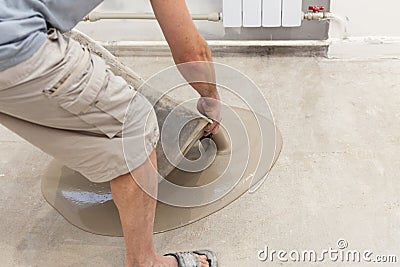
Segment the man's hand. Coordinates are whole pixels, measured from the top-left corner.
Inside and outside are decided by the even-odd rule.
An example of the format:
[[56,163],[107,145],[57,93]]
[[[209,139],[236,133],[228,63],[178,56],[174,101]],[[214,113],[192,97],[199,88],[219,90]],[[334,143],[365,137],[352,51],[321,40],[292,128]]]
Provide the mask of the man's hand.
[[200,95],[201,97],[198,103],[198,110],[203,114],[215,122],[206,127],[205,132],[205,136],[211,133],[216,134],[219,128],[219,123],[221,119],[219,97],[216,85],[215,72],[213,67],[211,53],[207,43],[198,31],[193,22],[187,7],[185,0],[151,0],[152,7],[165,37],[170,47],[174,60],[183,76]]
[[204,136],[207,136],[211,134],[217,134],[218,131],[220,126],[221,116],[220,112],[221,110],[221,105],[219,99],[209,98],[204,97],[200,98],[197,104],[197,107],[200,113],[201,113],[210,119],[214,121],[211,123],[204,129]]

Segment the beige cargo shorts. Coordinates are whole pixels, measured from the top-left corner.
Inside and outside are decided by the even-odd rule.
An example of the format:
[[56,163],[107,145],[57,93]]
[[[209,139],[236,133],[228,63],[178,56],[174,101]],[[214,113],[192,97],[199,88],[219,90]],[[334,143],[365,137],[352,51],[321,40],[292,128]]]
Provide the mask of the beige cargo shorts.
[[31,58],[20,64],[0,72],[0,122],[34,145],[83,175],[93,182],[105,182],[127,173],[143,164],[157,144],[159,137],[158,123],[153,107],[144,96],[134,90],[120,77],[114,75],[108,68],[103,60],[75,41],[65,37],[56,30],[50,30],[46,41],[42,46]]

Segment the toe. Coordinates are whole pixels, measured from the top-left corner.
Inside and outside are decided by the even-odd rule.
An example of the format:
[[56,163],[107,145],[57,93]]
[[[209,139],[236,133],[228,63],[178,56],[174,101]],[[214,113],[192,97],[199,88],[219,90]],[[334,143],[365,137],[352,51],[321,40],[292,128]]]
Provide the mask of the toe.
[[202,267],[209,267],[208,260],[207,262],[207,257],[203,255],[195,255],[198,261],[201,263]]

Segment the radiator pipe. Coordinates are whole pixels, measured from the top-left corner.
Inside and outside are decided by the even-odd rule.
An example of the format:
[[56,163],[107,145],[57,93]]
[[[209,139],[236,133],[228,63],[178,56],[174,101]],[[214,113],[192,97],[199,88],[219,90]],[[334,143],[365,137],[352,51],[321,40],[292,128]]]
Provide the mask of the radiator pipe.
[[[115,13],[97,12],[93,12],[83,18],[83,21],[88,21],[93,22],[108,19],[106,20],[115,19],[135,19],[148,20],[152,20],[156,19],[154,14],[150,13]],[[193,20],[198,20],[207,21],[218,22],[222,21],[222,17],[221,13],[215,12],[216,13],[204,14],[193,14],[191,15]]]
[[322,12],[308,12],[303,14],[303,20],[316,21],[328,20],[331,21],[335,22],[341,27],[342,35],[342,39],[347,39],[348,37],[347,25],[347,21],[341,17],[331,12],[326,12],[320,11]]
[[[83,18],[83,21],[95,22],[101,20],[126,19],[131,19],[152,20],[156,19],[154,14],[150,13],[123,13],[101,12],[93,12]],[[342,38],[346,40],[348,36],[347,31],[347,24],[345,20],[338,16],[330,12],[319,11],[321,12],[308,12],[303,14],[303,20],[312,20],[316,21],[323,20],[328,20],[335,21],[342,29],[343,34]],[[207,21],[218,22],[222,21],[222,13],[214,12],[215,13],[203,14],[192,14],[192,19],[194,20]]]

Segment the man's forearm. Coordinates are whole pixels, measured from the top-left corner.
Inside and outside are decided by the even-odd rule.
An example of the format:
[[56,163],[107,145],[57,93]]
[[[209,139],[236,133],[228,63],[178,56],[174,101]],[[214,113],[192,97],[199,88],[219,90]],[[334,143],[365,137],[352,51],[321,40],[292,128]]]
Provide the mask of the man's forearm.
[[[185,78],[202,97],[207,97],[217,99],[218,95],[215,85],[215,74],[214,69],[211,63],[212,59],[210,49],[207,43],[198,31],[193,22],[184,0],[151,0],[152,6],[158,21],[171,50],[173,58],[182,74]],[[204,62],[202,63],[190,63],[192,62]]]
[[219,123],[221,119],[220,109],[219,97],[216,85],[215,71],[212,61],[210,49],[207,43],[198,31],[193,22],[185,1],[186,0],[150,0],[155,14],[165,37],[171,50],[174,60],[183,76],[201,96],[197,106],[198,110],[204,115],[213,120],[204,130],[204,135],[214,134],[218,133]]
[[215,99],[219,99],[218,92],[216,86],[215,70],[212,61],[211,52],[206,42],[203,39],[204,44],[198,44],[204,47],[201,53],[192,53],[190,57],[182,59],[175,60],[176,65],[177,64],[180,71],[184,77],[199,94],[203,97],[211,98]]

